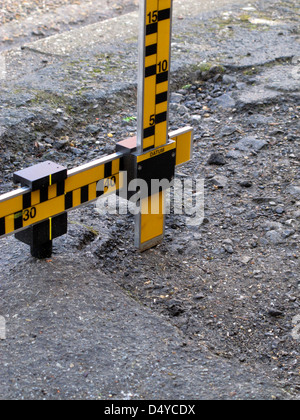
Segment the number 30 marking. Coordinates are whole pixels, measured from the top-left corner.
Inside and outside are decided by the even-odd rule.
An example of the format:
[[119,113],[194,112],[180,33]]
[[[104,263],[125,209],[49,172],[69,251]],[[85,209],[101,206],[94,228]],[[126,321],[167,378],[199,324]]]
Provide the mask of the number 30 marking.
[[27,209],[23,211],[23,221],[25,221],[25,222],[29,220],[30,219],[34,219],[36,216],[37,212],[36,207],[32,207],[31,209]]

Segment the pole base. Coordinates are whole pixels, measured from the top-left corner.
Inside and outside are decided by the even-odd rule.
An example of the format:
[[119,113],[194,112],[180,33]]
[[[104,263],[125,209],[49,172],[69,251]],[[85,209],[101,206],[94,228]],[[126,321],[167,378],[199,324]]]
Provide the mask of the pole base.
[[51,258],[53,249],[52,244],[53,239],[57,238],[67,233],[68,223],[67,216],[66,212],[62,214],[46,220],[35,225],[29,227],[24,230],[19,232],[15,234],[16,239],[30,246],[31,250],[31,254],[34,258],[41,259]]

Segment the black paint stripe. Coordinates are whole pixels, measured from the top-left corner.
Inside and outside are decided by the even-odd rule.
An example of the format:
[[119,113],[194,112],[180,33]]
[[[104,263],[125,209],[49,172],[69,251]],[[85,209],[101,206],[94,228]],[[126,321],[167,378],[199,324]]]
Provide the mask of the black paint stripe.
[[88,201],[89,195],[89,187],[88,185],[81,188],[81,204],[86,203]]
[[26,209],[31,207],[31,192],[24,194],[23,197],[23,209]]
[[155,120],[156,124],[159,124],[163,122],[167,121],[167,112],[163,112],[163,113],[156,115],[156,119]]
[[158,23],[152,23],[154,24],[150,24],[146,26],[146,36],[154,34],[158,32]]
[[162,92],[164,93],[157,94],[156,97],[156,104],[160,104],[168,101],[168,92]]
[[65,210],[67,210],[73,208],[73,192],[71,191],[72,192],[68,192],[65,196]]
[[155,126],[151,126],[153,127],[150,127],[144,130],[144,139],[148,138],[155,135]]
[[170,19],[171,15],[171,10],[170,8],[168,9],[160,10],[158,13],[158,21],[162,21],[165,20]]
[[149,77],[156,75],[156,65],[151,66],[147,67],[146,66],[145,72],[145,76],[146,78]]
[[101,191],[97,190],[96,193],[97,198],[98,198],[104,195],[104,191]]
[[157,74],[156,79],[156,84],[158,84],[168,81],[169,76],[169,72],[167,72],[169,71]]
[[14,218],[14,228],[15,230],[19,229],[23,227],[23,212],[21,211],[22,212],[15,213]]
[[64,195],[65,189],[65,183],[63,180],[62,182],[58,182],[57,185],[57,196],[59,196]]
[[107,178],[111,176],[112,176],[112,162],[108,162],[110,163],[106,163],[105,166],[104,177]]
[[146,49],[146,57],[147,57],[157,54],[157,44],[152,44],[154,45],[147,46]]
[[48,187],[45,187],[40,189],[40,203],[42,203],[48,201]]
[[1,218],[0,219],[0,236],[5,235],[6,231],[5,233],[5,217]]

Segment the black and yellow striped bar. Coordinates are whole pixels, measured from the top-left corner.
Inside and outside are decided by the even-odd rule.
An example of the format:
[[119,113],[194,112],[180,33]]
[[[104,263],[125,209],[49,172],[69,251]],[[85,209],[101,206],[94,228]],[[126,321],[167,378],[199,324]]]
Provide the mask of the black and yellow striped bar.
[[[68,171],[66,180],[57,184],[47,186],[35,191],[31,191],[29,187],[25,187],[8,194],[0,195],[0,237],[9,235],[17,232],[39,222],[49,219],[51,224],[51,218],[60,214],[91,202],[95,200],[100,196],[109,194],[117,191],[123,187],[123,181],[120,172],[121,159],[122,155],[116,153],[75,169]],[[99,182],[103,184],[103,188],[99,187]]]
[[[78,207],[89,203],[95,200],[102,195],[107,195],[118,191],[125,186],[121,175],[123,153],[116,153],[71,170],[67,172],[67,178],[62,182],[33,191],[28,187],[24,187],[7,194],[0,195],[0,237],[15,233],[32,225]],[[192,156],[193,130],[190,126],[168,134],[169,138],[175,142],[159,148],[148,151],[136,157],[139,164],[143,162],[151,159],[159,154],[164,154],[174,150],[176,145],[176,166],[181,165],[189,161]]]
[[[151,179],[160,179],[160,170],[155,165],[153,157],[166,154],[169,150],[175,149],[176,143],[168,144],[169,87],[171,52],[171,41],[172,19],[173,0],[140,0],[141,10],[139,73],[138,108],[137,163],[148,161],[146,165],[150,167]],[[135,241],[137,247],[142,251],[160,243],[164,235],[165,223],[165,190],[156,194],[141,198],[141,212],[136,218]],[[169,164],[175,168],[174,158],[168,155]],[[152,160],[154,165],[152,169]]]
[[166,144],[168,140],[168,121],[170,57],[171,47],[171,25],[173,0],[142,0],[141,3],[142,24],[140,38],[140,50],[138,108],[139,115],[138,122],[138,150],[140,154],[151,148],[156,148]]

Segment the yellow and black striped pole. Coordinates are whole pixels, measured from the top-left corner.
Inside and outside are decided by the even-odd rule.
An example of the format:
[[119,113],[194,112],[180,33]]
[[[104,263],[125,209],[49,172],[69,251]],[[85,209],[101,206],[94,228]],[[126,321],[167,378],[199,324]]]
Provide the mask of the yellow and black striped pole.
[[171,45],[172,19],[172,14],[173,0],[141,0],[140,5],[140,28],[139,51],[139,80],[138,103],[138,125],[137,148],[138,153],[142,153],[148,149],[160,147],[168,142],[169,87],[170,69]]
[[[169,91],[172,23],[172,16],[173,0],[140,0],[140,28],[139,51],[139,76],[138,99],[138,128],[137,141],[138,165],[148,159],[152,159],[153,173],[153,179],[158,178],[155,173],[155,165],[160,164],[155,157],[164,153],[173,146],[168,145]],[[135,242],[137,247],[142,251],[152,247],[161,242],[164,236],[165,220],[165,191],[159,191],[141,198],[141,208],[136,220]],[[158,155],[146,153],[151,149],[160,149]],[[172,154],[169,159],[172,160]]]

